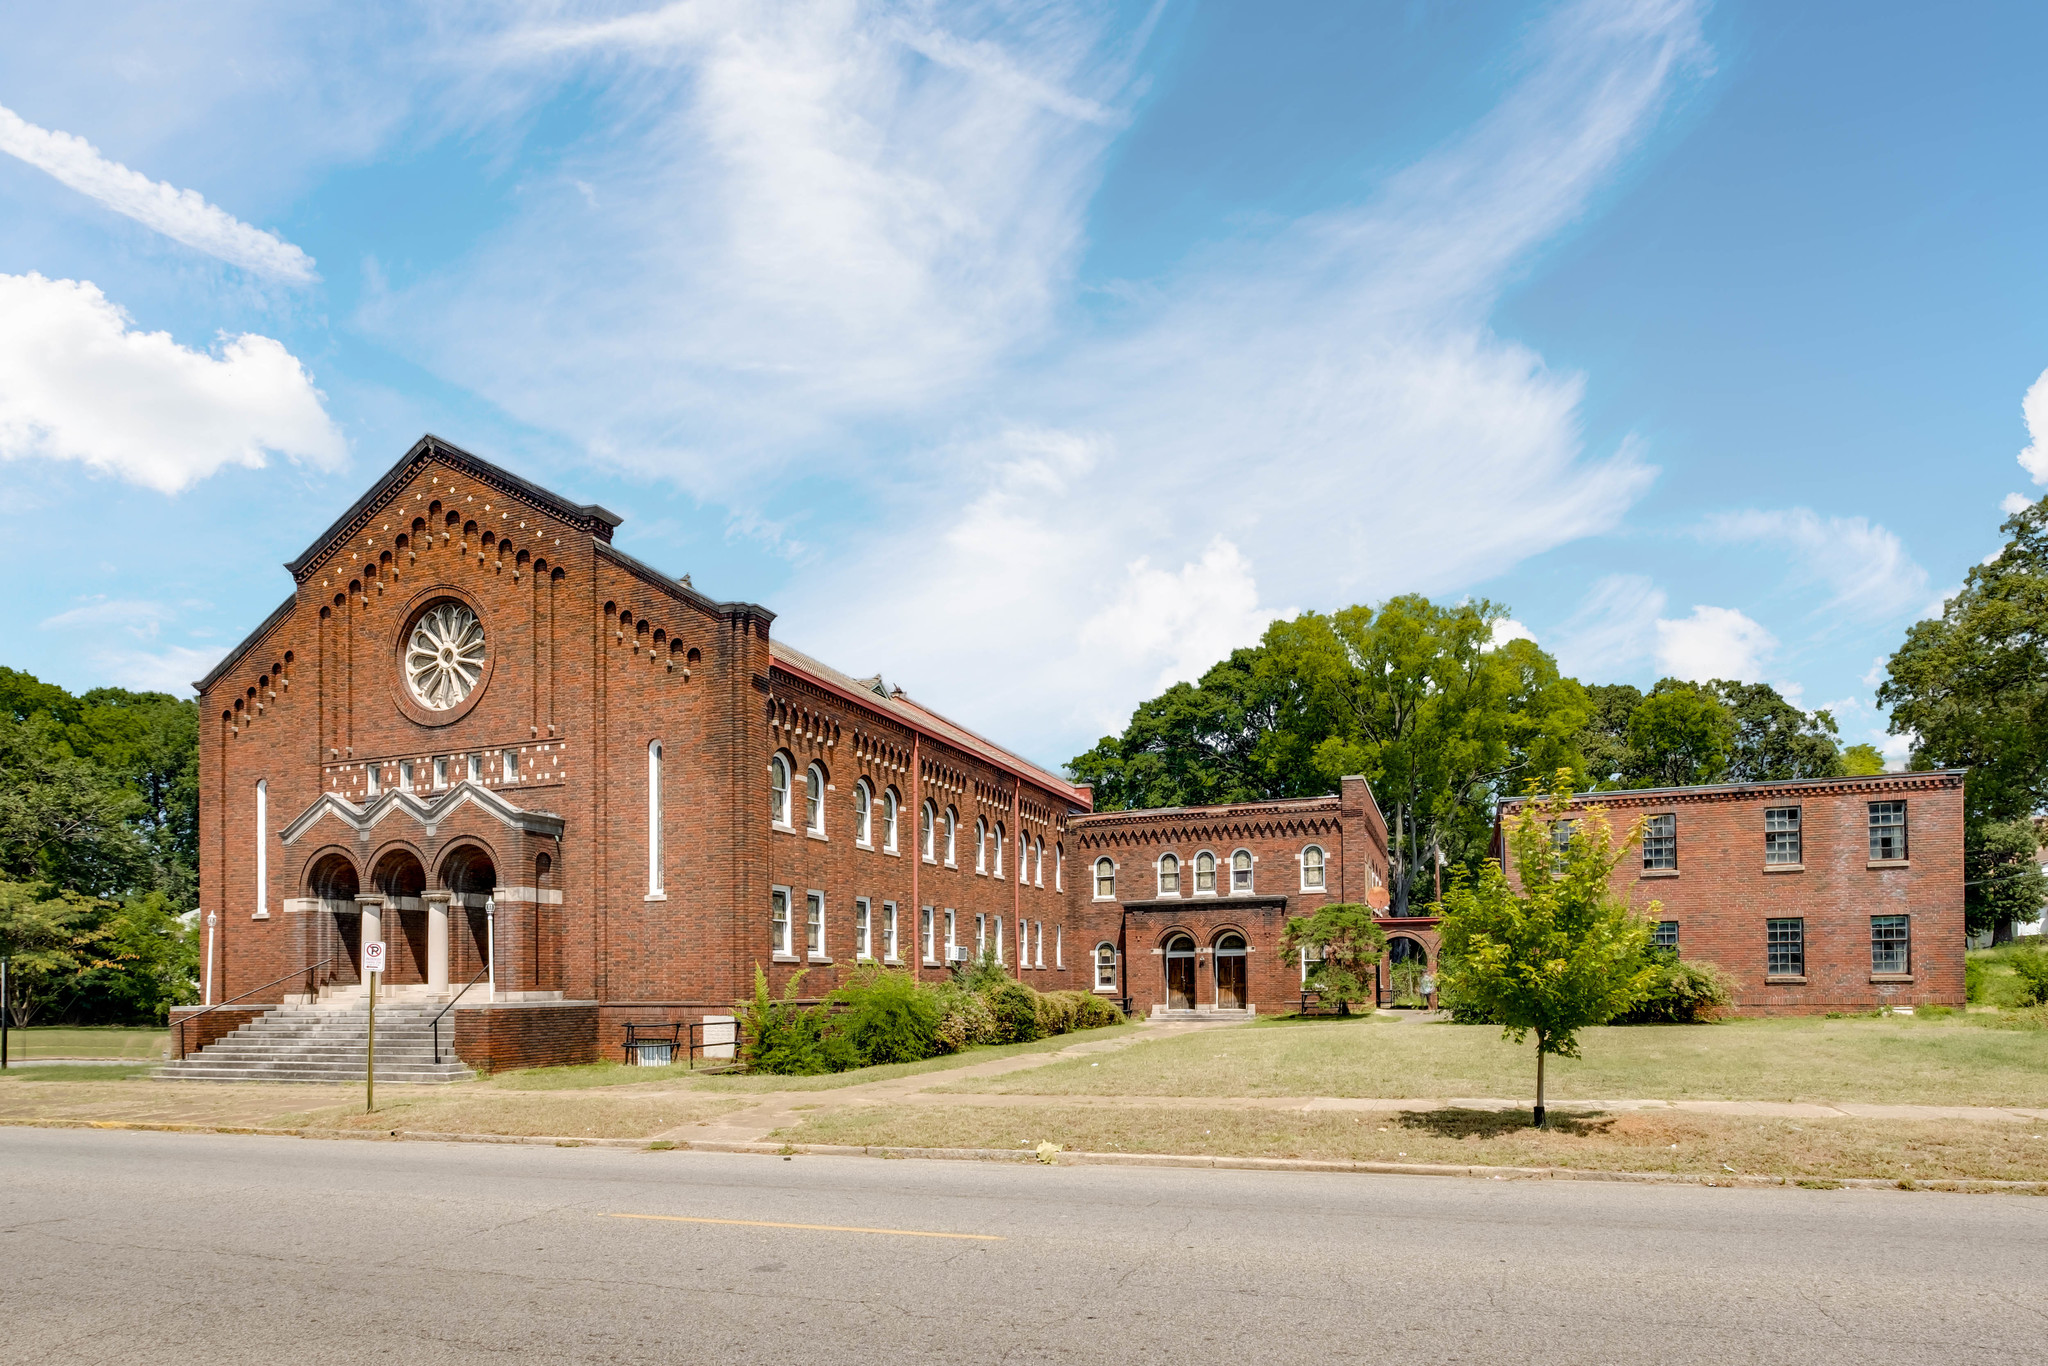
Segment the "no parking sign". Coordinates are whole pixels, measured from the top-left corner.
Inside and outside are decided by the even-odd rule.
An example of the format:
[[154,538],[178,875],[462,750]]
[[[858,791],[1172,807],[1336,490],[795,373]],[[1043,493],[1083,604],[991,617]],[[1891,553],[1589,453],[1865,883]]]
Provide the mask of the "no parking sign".
[[380,940],[362,944],[362,971],[366,974],[384,972],[386,965],[386,944]]

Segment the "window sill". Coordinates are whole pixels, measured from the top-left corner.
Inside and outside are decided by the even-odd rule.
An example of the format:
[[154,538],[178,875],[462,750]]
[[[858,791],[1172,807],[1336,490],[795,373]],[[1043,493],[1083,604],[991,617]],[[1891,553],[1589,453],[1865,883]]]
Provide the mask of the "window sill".
[[804,833],[807,839],[823,842],[829,842],[829,836],[820,832],[810,830],[806,830]]
[[665,891],[649,892],[643,897],[643,901],[648,902],[659,902],[668,900]]
[[1653,879],[1676,878],[1680,875],[1678,869],[1643,869],[1640,873],[1640,877],[1646,879]]
[[1322,886],[1310,886],[1304,885],[1298,889],[1302,894],[1323,894],[1328,890]]
[[1181,895],[1179,892],[1162,892],[1156,894],[1157,899],[1180,899]]
[[853,846],[857,849],[873,852],[874,847],[871,841],[867,841],[856,839]]
[[1869,978],[1870,983],[1911,984],[1916,981],[1916,977],[1913,973],[1897,974],[1872,973]]
[[831,965],[836,961],[826,955],[808,955],[807,962],[811,964],[818,964]]
[[884,847],[880,852],[889,857],[900,857],[899,851],[895,849]]
[[1803,863],[1794,863],[1790,864],[1765,864],[1763,870],[1764,874],[1791,873],[1803,873],[1805,869]]
[[1898,860],[1871,860],[1866,863],[1866,868],[1874,870],[1903,869],[1910,868],[1910,859],[1900,859]]
[[795,834],[796,830],[794,826],[784,823],[771,821],[771,830],[776,833]]
[[784,953],[773,953],[770,962],[795,964],[803,961],[793,955]]
[[262,921],[272,918],[267,910],[259,909],[250,916],[253,921]]
[[1803,985],[1807,984],[1807,978],[1803,975],[1767,975],[1765,981],[1767,985]]
[[934,856],[926,855],[921,857],[922,864],[929,866],[938,866],[938,861]]
[[1092,994],[1096,994],[1108,996],[1112,996],[1116,995],[1116,989],[1113,987],[1103,987],[1099,986],[1092,989]]
[[1114,897],[1107,897],[1097,896],[1092,899],[1095,904],[1114,904],[1118,899]]

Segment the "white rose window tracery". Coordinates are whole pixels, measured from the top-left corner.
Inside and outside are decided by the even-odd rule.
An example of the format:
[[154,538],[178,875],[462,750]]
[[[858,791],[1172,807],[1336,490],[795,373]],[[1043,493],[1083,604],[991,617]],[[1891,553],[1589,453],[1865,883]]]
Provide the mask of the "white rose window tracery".
[[475,614],[460,602],[443,602],[428,609],[415,623],[408,639],[405,655],[405,671],[410,692],[422,705],[435,710],[449,709],[465,701],[480,679],[485,661],[485,634]]

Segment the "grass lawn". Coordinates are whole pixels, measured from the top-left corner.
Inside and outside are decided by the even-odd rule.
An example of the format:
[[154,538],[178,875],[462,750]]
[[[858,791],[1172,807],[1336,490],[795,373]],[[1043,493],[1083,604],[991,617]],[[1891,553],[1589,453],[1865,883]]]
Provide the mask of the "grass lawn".
[[[1582,1059],[1550,1061],[1547,1081],[1550,1101],[1638,1098],[2048,1106],[2048,1031],[1985,1029],[1965,1018],[1925,1019],[1894,1017],[1829,1020],[1810,1017],[1737,1021],[1718,1025],[1605,1027],[1581,1034]],[[1101,1057],[1059,1062],[1012,1077],[962,1080],[935,1090],[1026,1095],[1329,1096],[1333,1097],[1514,1098],[1534,1092],[1534,1044],[1510,1045],[1492,1027],[1368,1019],[1275,1021],[1161,1039]]]
[[1553,1113],[1558,1127],[1546,1133],[1528,1129],[1529,1112],[1440,1111],[1364,1116],[1324,1113],[1063,1106],[1049,1103],[951,1109],[934,1105],[866,1106],[828,1112],[776,1133],[791,1142],[1022,1150],[1047,1140],[1078,1151],[1245,1156],[1503,1166],[1568,1166],[1589,1169],[1717,1174],[1734,1172],[1819,1180],[1866,1176],[1895,1180],[2048,1180],[2048,1126],[2017,1123],[1757,1120],[1656,1111],[1606,1115],[1593,1111]]
[[101,1064],[14,1066],[0,1072],[0,1080],[48,1082],[56,1081],[79,1082],[108,1082],[148,1076],[159,1064],[152,1062],[140,1062],[132,1064]]
[[932,1072],[943,1071],[1017,1055],[1050,1052],[1081,1043],[1136,1033],[1137,1025],[1117,1025],[1081,1031],[1031,1043],[981,1047],[913,1063],[891,1064],[817,1076],[748,1075],[694,1073],[684,1065],[658,1068],[629,1067],[609,1060],[587,1065],[533,1069],[497,1074],[489,1084],[498,1089],[531,1091],[633,1086],[674,1090],[680,1083],[693,1092],[716,1094],[828,1090]]
[[8,1031],[8,1059],[65,1057],[159,1059],[163,1056],[168,1039],[168,1031],[157,1028],[133,1028],[113,1026],[32,1026]]
[[708,1120],[739,1107],[743,1102],[689,1096],[673,1092],[661,1095],[617,1094],[508,1095],[504,1094],[422,1095],[410,1092],[395,1094],[380,1089],[379,1110],[366,1114],[359,1103],[327,1107],[298,1116],[291,1124],[327,1128],[598,1138],[646,1138],[681,1125]]
[[1974,968],[1981,966],[1985,979],[1980,998],[1984,1004],[2010,1009],[2022,1005],[2023,985],[2013,968],[2012,961],[2017,956],[2048,952],[2037,937],[2031,936],[1997,948],[1969,951],[1967,961]]

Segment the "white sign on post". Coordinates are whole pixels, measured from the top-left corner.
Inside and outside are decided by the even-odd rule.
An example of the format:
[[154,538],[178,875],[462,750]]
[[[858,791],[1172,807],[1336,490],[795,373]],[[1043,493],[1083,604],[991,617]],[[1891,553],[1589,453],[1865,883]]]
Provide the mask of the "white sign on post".
[[386,944],[379,940],[362,944],[362,970],[366,975],[370,973],[382,973],[386,967]]

